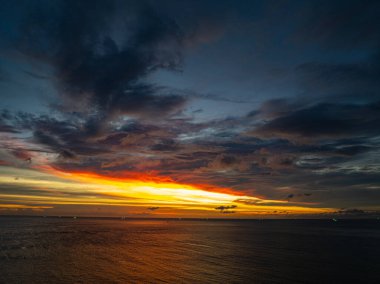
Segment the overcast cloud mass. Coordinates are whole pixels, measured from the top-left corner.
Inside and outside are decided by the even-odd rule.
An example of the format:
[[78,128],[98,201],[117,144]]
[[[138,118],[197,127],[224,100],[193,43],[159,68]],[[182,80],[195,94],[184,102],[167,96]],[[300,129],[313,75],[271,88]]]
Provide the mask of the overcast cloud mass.
[[[57,208],[62,205],[53,205],[41,198],[51,196],[101,196],[101,193],[63,188],[47,191],[35,185],[18,183],[29,171],[36,172],[37,180],[52,180],[44,172],[89,173],[106,178],[121,178],[169,182],[199,186],[210,192],[232,192],[236,197],[234,201],[209,206],[214,214],[239,212],[241,206],[258,207],[283,202],[284,206],[300,205],[312,208],[331,208],[338,214],[362,214],[380,210],[380,1],[61,1],[48,1],[0,1],[0,172],[3,178],[0,185],[1,204],[4,208],[36,206],[40,209]],[[157,214],[166,207],[149,202],[136,214]],[[41,197],[37,202],[21,199],[24,195]],[[81,211],[78,204],[59,212]]]

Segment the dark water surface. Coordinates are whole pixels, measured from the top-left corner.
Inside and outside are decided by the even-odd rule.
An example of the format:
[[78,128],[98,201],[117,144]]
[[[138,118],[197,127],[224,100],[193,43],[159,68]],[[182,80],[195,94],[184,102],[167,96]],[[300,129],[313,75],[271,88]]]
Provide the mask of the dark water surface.
[[336,222],[329,220],[253,220],[249,221],[135,220],[40,218],[0,217],[0,283],[380,283],[380,220],[340,220]]

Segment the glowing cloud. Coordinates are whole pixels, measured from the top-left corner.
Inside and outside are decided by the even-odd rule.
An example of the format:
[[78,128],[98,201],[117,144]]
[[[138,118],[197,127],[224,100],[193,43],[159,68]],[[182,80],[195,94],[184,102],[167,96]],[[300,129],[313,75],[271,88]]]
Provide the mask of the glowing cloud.
[[30,208],[49,209],[55,206],[68,206],[79,205],[125,207],[130,211],[131,207],[137,214],[143,212],[145,208],[160,208],[159,214],[170,215],[177,212],[189,217],[196,216],[218,216],[220,212],[215,212],[215,208],[224,208],[226,204],[231,204],[227,208],[234,208],[233,215],[250,216],[261,214],[270,214],[276,211],[280,214],[304,214],[329,212],[333,209],[305,207],[282,200],[266,200],[255,197],[234,194],[230,189],[227,194],[221,189],[217,191],[210,191],[194,185],[180,184],[164,179],[160,180],[156,178],[149,182],[145,176],[139,179],[108,177],[92,173],[78,172],[64,172],[53,168],[45,167],[43,172],[27,169],[21,169],[2,167],[2,175],[0,175],[0,183],[6,186],[16,188],[11,192],[1,192],[0,196],[2,200],[6,200],[7,204],[0,205],[4,209]]

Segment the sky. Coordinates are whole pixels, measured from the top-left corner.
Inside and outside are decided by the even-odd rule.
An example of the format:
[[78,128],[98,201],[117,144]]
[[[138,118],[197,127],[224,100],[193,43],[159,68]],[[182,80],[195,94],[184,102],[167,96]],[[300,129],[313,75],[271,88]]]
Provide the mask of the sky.
[[121,1],[19,0],[15,2],[0,0],[0,214],[29,214],[33,215],[226,218],[341,217],[372,216],[380,213],[380,46],[380,1],[374,1]]

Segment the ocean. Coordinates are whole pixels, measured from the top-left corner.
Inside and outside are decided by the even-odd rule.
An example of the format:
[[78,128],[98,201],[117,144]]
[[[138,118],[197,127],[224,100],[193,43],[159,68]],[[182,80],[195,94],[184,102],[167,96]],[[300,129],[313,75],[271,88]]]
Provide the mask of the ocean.
[[256,283],[380,283],[380,220],[339,220],[335,222],[331,220],[214,220],[134,219],[120,220],[116,219],[31,217],[9,217],[1,216],[0,221],[0,283]]

